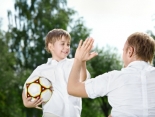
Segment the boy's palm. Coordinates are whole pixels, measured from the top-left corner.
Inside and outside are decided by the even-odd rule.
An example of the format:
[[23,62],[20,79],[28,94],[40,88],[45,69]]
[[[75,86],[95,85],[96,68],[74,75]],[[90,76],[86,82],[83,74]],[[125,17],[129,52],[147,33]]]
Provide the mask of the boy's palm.
[[97,53],[95,52],[90,52],[93,46],[93,44],[94,40],[91,38],[87,38],[83,43],[82,45],[82,39],[80,42],[78,47],[76,51],[75,58],[82,61],[87,61],[91,59],[97,55]]

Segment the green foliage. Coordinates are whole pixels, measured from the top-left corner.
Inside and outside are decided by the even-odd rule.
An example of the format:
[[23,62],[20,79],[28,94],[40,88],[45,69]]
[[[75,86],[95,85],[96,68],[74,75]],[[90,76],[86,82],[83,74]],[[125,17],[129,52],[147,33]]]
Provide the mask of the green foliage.
[[[23,86],[25,81],[34,69],[39,65],[46,62],[48,58],[52,56],[46,52],[44,48],[45,47],[44,40],[47,33],[51,30],[55,28],[61,28],[66,30],[70,30],[72,38],[72,43],[71,47],[77,48],[77,44],[73,44],[79,42],[79,39],[83,38],[85,39],[89,34],[89,30],[83,24],[83,19],[81,18],[74,20],[72,15],[76,15],[76,13],[73,9],[67,8],[67,4],[66,0],[28,0],[30,1],[24,0],[15,0],[15,4],[14,5],[15,11],[8,11],[8,13],[9,25],[8,30],[5,35],[5,41],[9,42],[8,43],[10,53],[15,53],[15,61],[14,65],[16,78],[16,82],[14,86],[9,86],[11,87],[11,92],[15,87],[14,92],[15,92],[13,95],[18,98],[15,99],[19,102],[15,105],[17,111],[19,109],[23,111],[21,112],[20,110],[18,114],[15,115],[25,117],[31,117],[35,116],[40,117],[42,116],[42,112],[41,110],[33,109],[29,109],[24,107],[21,99],[22,89]],[[75,52],[73,48],[69,57],[73,57]],[[8,97],[8,93],[6,96]],[[15,102],[15,100],[12,101]]]
[[72,38],[71,48],[70,57],[74,57],[76,49],[80,40],[82,39],[83,40],[87,37],[88,37],[91,30],[85,27],[84,26],[83,24],[84,22],[82,18],[80,18],[76,20],[75,23],[71,28],[71,29],[70,33]]
[[119,54],[118,53],[116,48],[112,48],[108,46],[107,46],[105,50],[105,48],[99,49],[98,47],[94,48],[94,52],[95,50],[98,54],[98,56],[89,61],[88,61],[87,65],[89,70],[91,73],[92,77],[94,77],[100,74],[104,74],[103,73],[116,69],[115,70],[121,69],[122,65],[121,59]]
[[[150,31],[150,30],[146,32],[155,40],[155,36],[153,32],[154,31]],[[154,53],[153,65],[155,66],[155,55]]]
[[21,100],[21,92],[19,93],[18,81],[18,77],[16,76],[14,67],[15,63],[15,58],[14,53],[10,53],[9,50],[8,46],[6,42],[4,42],[4,36],[1,30],[0,35],[0,67],[1,65],[0,70],[1,77],[0,88],[0,115],[4,117],[16,117],[16,115],[23,116],[21,115],[22,109],[20,105],[22,105],[17,101]]
[[[88,60],[87,67],[90,73],[92,78],[94,78],[94,77],[102,74],[109,71],[114,70],[120,70],[122,66],[122,62],[120,60],[120,56],[115,48],[107,47],[105,50],[104,48],[100,49],[97,47],[94,49],[97,53],[98,51],[98,56],[89,61]],[[107,100],[107,97],[100,97],[93,100],[89,99],[83,99],[84,106],[83,104],[83,106],[82,117],[106,117],[110,114],[111,108]],[[87,108],[89,109],[86,109]]]
[[[8,30],[5,35],[1,35],[1,40],[4,39],[0,43],[1,55],[4,55],[1,58],[0,65],[5,67],[0,69],[1,74],[2,74],[1,78],[0,87],[0,105],[1,103],[0,111],[0,115],[7,117],[17,117],[15,116],[24,117],[34,117],[32,116],[41,117],[43,112],[40,110],[30,108],[30,109],[24,107],[22,100],[22,88],[25,81],[31,73],[34,68],[39,65],[46,62],[48,57],[52,56],[46,52],[44,48],[44,40],[47,33],[51,30],[55,28],[62,28],[69,31],[71,35],[72,39],[71,50],[70,58],[74,57],[75,52],[78,45],[79,40],[88,37],[91,30],[87,28],[83,25],[84,23],[83,19],[81,18],[74,20],[73,17],[77,14],[73,9],[67,8],[67,4],[66,0],[28,0],[30,1],[24,0],[15,0],[14,8],[15,8],[14,15],[12,11],[8,12],[9,25]],[[117,54],[110,48],[106,50],[97,48],[94,49],[99,53],[99,56],[95,58],[88,62],[88,69],[93,77],[106,72],[113,69],[119,69],[120,65]],[[88,117],[92,116],[97,117],[102,117],[107,116],[110,112],[111,108],[107,101],[106,97],[102,98],[98,98],[93,100],[91,99],[83,99],[83,104],[82,117]],[[8,84],[5,87],[4,84]]]
[[46,62],[47,58],[51,56],[51,55],[46,52],[44,48],[45,47],[44,42],[45,37],[47,33],[51,30],[55,28],[60,28],[67,29],[67,27],[72,19],[69,17],[75,13],[75,11],[66,7],[66,1],[64,0],[41,0],[43,1],[37,0],[30,0],[30,3],[26,0],[16,0],[14,6],[15,10],[14,17],[12,12],[10,10],[8,13],[9,25],[9,29],[7,33],[10,39],[10,46],[11,52],[15,52],[18,62],[18,66],[26,68],[33,69],[38,65],[42,64],[42,63]]
[[[0,65],[5,67],[1,68],[0,72],[4,73],[3,79],[0,83],[0,90],[6,90],[2,94],[0,91],[0,105],[1,103],[0,111],[0,115],[11,117],[19,116],[22,117],[34,117],[32,116],[41,117],[43,112],[40,110],[30,108],[30,109],[24,107],[22,100],[22,88],[25,81],[34,69],[37,66],[47,61],[47,57],[48,58],[52,56],[46,52],[44,48],[44,40],[47,33],[51,30],[55,28],[62,28],[69,31],[72,37],[71,50],[70,58],[74,57],[74,55],[80,39],[84,39],[89,36],[91,30],[87,28],[83,25],[84,23],[83,18],[75,19],[72,18],[77,14],[73,9],[67,8],[67,4],[66,0],[28,0],[30,1],[22,0],[15,0],[14,6],[15,10],[14,14],[10,11],[8,12],[9,26],[8,30],[5,35],[2,36],[5,40],[0,43],[0,49],[5,51],[1,51],[3,56]],[[87,63],[88,69],[90,71],[92,78],[98,75],[114,69],[121,69],[121,64],[115,50],[111,48],[104,49],[104,48],[100,49],[96,47],[95,49],[99,54],[99,55]],[[108,117],[111,108],[107,101],[107,97],[101,98],[97,98],[93,100],[91,99],[83,99],[83,104],[82,117],[88,117],[92,116],[97,117]],[[9,83],[7,86],[3,87],[5,83]],[[9,104],[9,108],[7,108]]]

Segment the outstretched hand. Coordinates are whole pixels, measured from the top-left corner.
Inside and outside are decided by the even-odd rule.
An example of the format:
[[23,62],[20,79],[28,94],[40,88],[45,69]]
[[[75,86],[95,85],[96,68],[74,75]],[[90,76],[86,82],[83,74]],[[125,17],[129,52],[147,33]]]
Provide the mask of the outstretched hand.
[[88,38],[83,42],[84,41],[80,40],[77,50],[76,48],[75,58],[81,61],[87,61],[93,58],[99,54],[95,52],[91,52],[91,50],[93,46],[94,41],[93,38]]

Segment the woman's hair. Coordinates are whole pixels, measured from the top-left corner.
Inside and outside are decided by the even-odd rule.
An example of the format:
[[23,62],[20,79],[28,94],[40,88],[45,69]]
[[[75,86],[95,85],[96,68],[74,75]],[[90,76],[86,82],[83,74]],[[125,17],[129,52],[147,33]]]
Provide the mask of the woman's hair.
[[144,33],[138,32],[132,34],[128,37],[127,42],[128,46],[130,46],[134,48],[134,51],[137,57],[145,61],[150,63],[151,65],[152,63],[152,62],[155,52],[155,40],[151,37],[148,35]]
[[50,31],[49,31],[46,37],[45,42],[45,47],[46,51],[50,53],[50,50],[48,48],[48,44],[51,43],[53,44],[58,40],[62,39],[63,35],[66,39],[71,40],[71,36],[70,35],[66,30],[60,29],[54,29]]

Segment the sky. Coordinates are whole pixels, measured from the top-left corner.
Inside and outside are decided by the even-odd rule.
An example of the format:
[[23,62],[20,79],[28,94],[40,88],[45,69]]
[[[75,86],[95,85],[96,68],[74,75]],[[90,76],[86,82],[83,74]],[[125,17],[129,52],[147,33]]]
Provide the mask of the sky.
[[116,47],[121,54],[123,47],[123,46],[128,36],[133,33],[138,31],[142,32],[146,32],[148,30],[154,30],[153,26],[155,26],[155,22],[152,21],[155,16],[155,0],[68,0],[68,6],[78,11],[78,15],[83,17],[85,21],[85,25],[93,30],[90,36],[94,38],[95,40],[95,44],[101,47],[108,45],[113,46],[111,47]]
[[[68,7],[72,8],[78,12],[78,16],[83,18],[85,26],[93,30],[92,31],[89,37],[93,37],[95,41],[95,45],[96,45],[102,48],[108,45],[112,47],[116,47],[121,54],[123,47],[123,46],[128,36],[133,33],[138,31],[142,32],[146,32],[148,30],[154,30],[155,22],[151,20],[155,19],[155,0],[67,0],[68,4]],[[13,9],[13,0],[0,0],[0,15],[3,19],[3,23],[2,28],[5,30],[7,27],[7,15],[6,13],[7,9]]]

